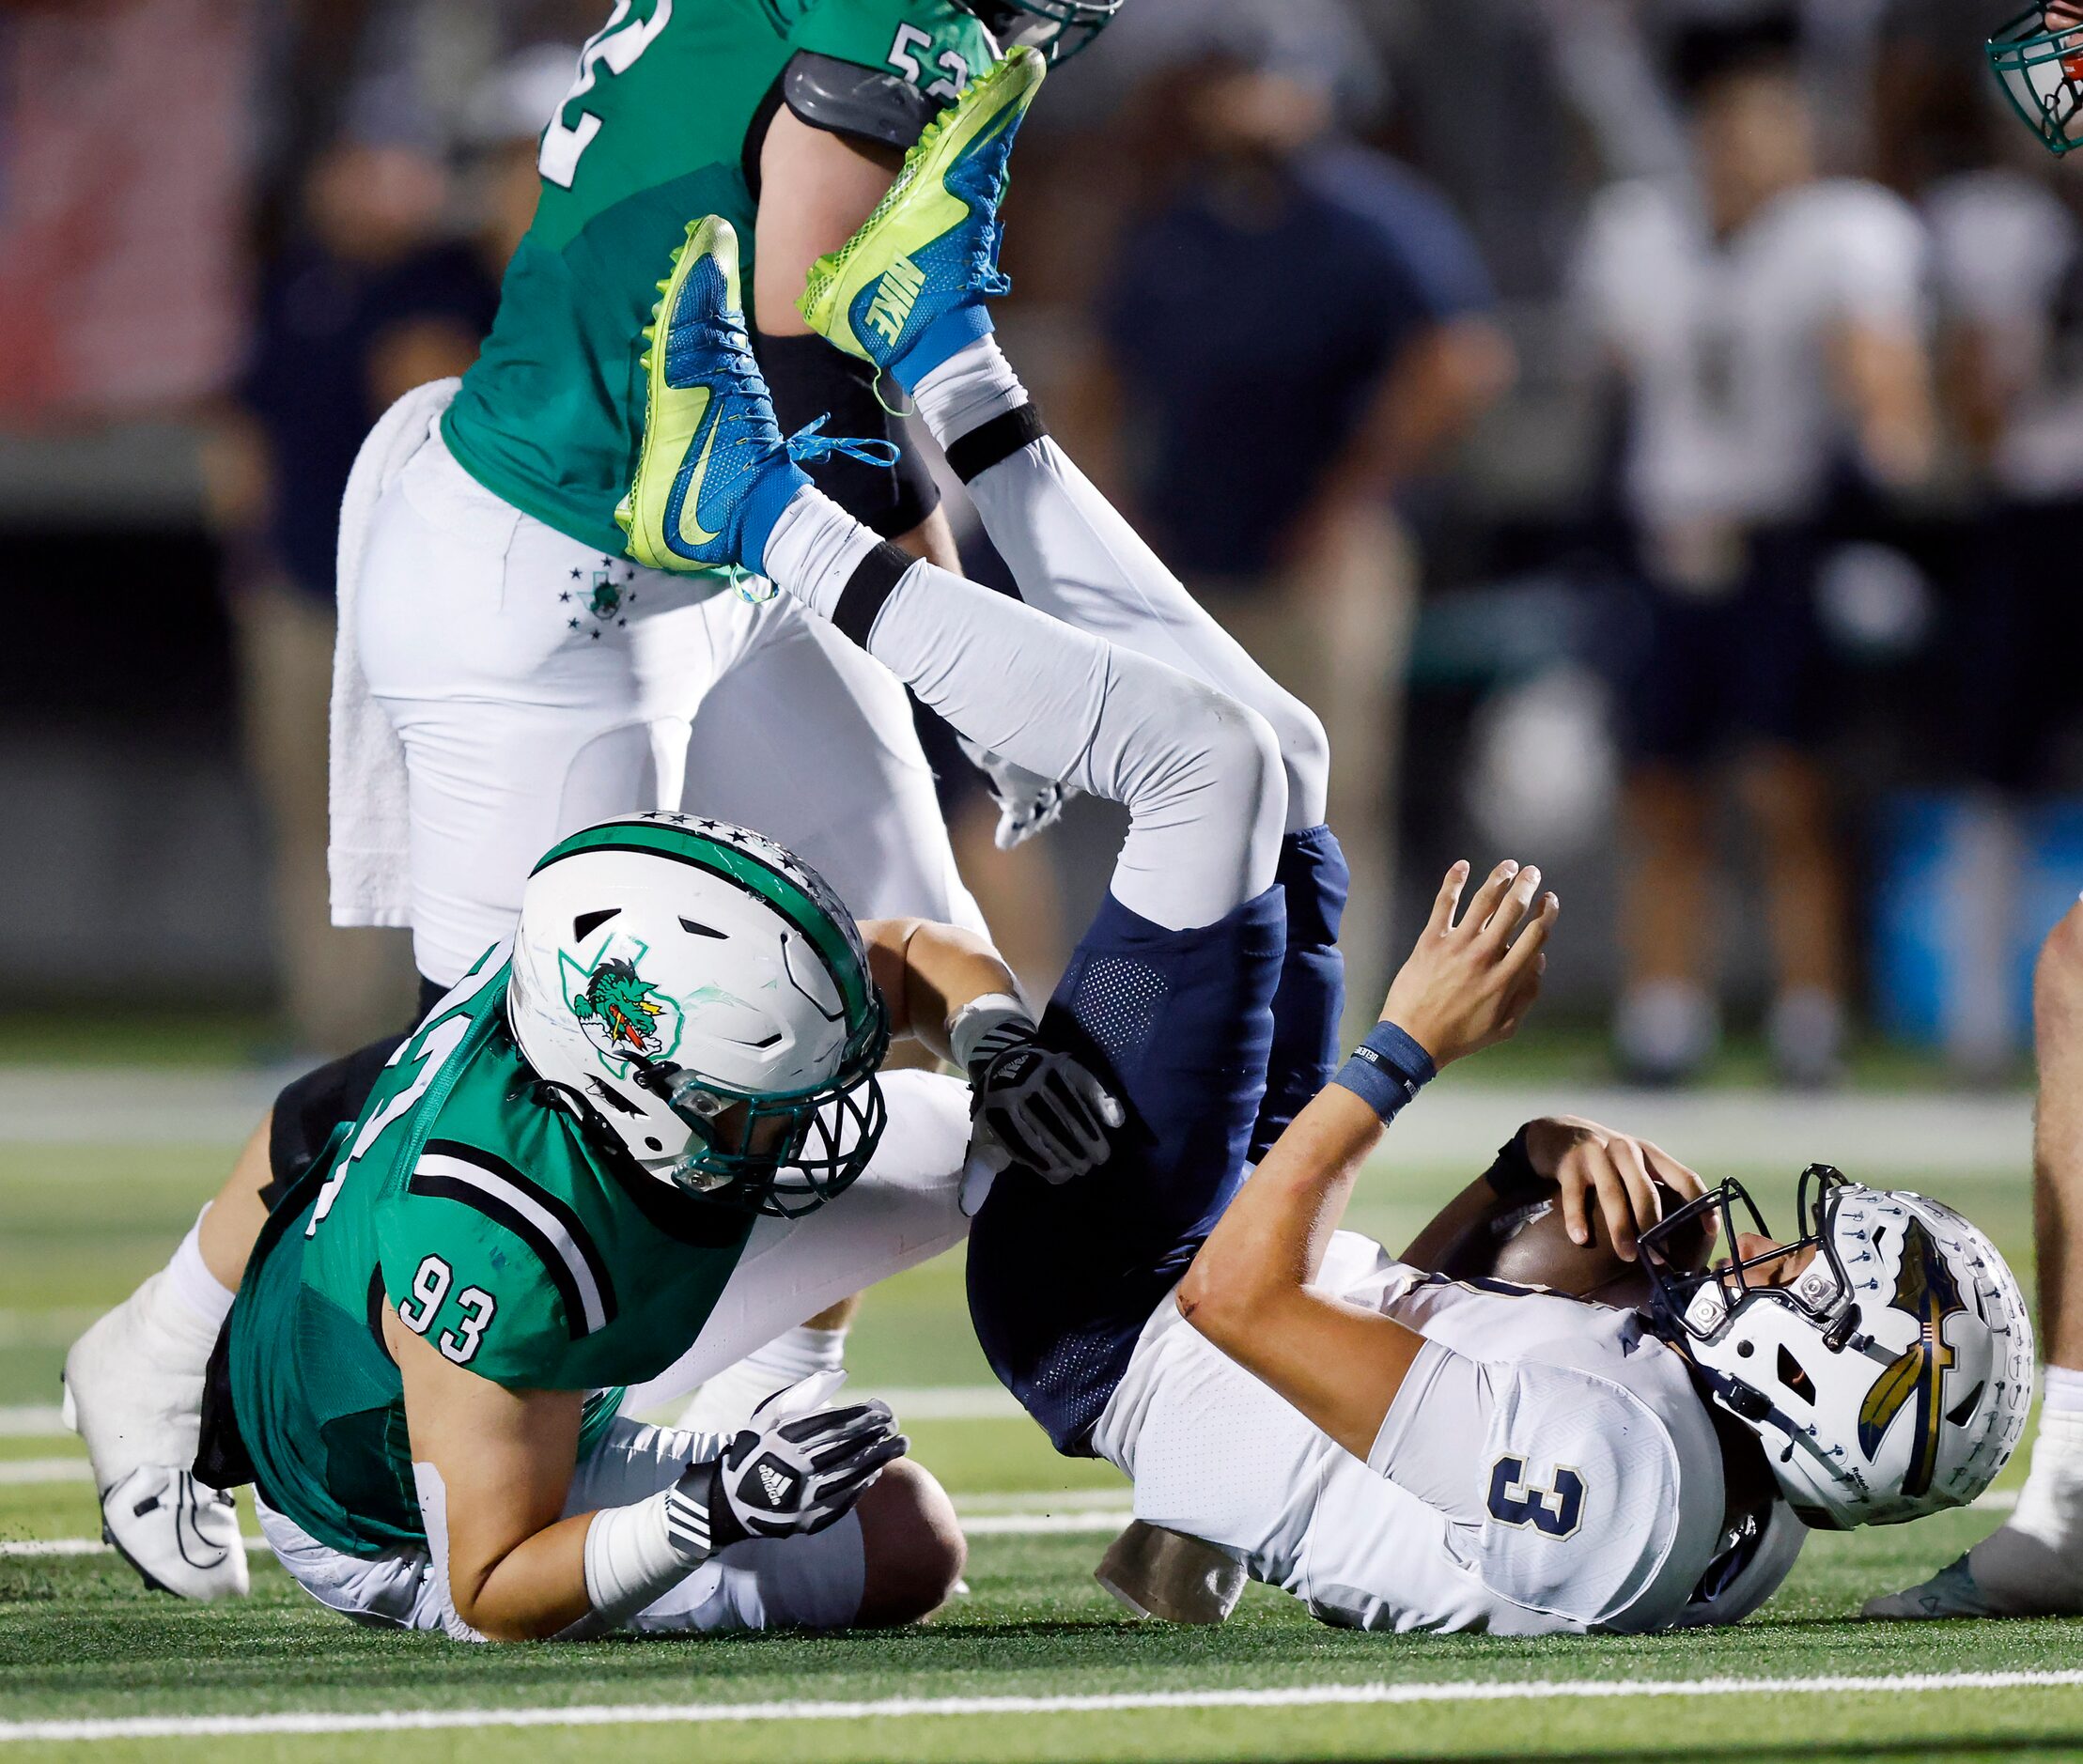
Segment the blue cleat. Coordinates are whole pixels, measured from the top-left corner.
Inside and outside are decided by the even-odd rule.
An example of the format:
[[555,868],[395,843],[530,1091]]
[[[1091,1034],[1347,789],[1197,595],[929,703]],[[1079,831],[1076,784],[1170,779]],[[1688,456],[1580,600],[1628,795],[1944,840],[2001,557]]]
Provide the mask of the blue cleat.
[[614,516],[628,536],[627,554],[646,566],[682,572],[740,569],[761,575],[765,543],[782,511],[809,480],[797,462],[840,453],[883,466],[894,465],[898,451],[889,442],[845,440],[820,434],[823,417],[785,441],[744,326],[736,234],[726,220],[711,215],[691,224],[645,335],[650,347],[641,360],[648,377],[644,427],[634,477]]
[[984,302],[1010,289],[997,262],[1003,231],[997,217],[1006,186],[1012,142],[1046,72],[1046,60],[1032,48],[1016,48],[929,124],[883,200],[847,245],[813,265],[798,306],[812,329],[845,352],[870,363],[908,386],[993,327]]

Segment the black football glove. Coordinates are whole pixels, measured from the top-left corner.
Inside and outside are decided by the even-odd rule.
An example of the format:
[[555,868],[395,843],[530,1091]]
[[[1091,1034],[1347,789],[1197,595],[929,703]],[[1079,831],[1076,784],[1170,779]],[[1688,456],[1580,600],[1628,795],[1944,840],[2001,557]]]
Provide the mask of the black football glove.
[[1074,1057],[1041,1045],[1034,1024],[1011,1016],[984,1033],[972,1052],[967,1068],[972,1084],[975,1149],[993,1170],[1018,1164],[1056,1185],[1096,1168],[1111,1154],[1110,1130],[1121,1127],[1126,1118],[1120,1103]]
[[885,1466],[909,1449],[889,1407],[878,1400],[825,1408],[808,1407],[836,1390],[844,1373],[821,1373],[778,1391],[754,1410],[751,1425],[734,1436],[720,1457],[690,1465],[669,1493],[666,1504],[668,1526],[682,1556],[695,1564],[746,1538],[772,1538],[816,1533],[843,1518]]

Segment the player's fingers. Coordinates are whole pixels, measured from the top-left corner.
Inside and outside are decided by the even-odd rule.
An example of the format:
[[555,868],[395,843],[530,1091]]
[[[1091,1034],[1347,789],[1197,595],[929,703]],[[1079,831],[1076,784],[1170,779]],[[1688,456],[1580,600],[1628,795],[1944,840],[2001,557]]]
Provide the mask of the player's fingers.
[[1660,1196],[1652,1179],[1640,1143],[1629,1137],[1618,1137],[1611,1142],[1611,1151],[1624,1184],[1631,1205],[1630,1229],[1627,1241],[1627,1259],[1632,1259],[1636,1240],[1640,1232],[1662,1218],[1662,1205]]
[[1556,1176],[1565,1227],[1570,1240],[1579,1246],[1590,1242],[1586,1202],[1588,1178],[1578,1150],[1573,1148],[1559,1164]]
[[1435,936],[1442,935],[1453,927],[1456,910],[1470,870],[1468,860],[1456,860],[1447,872],[1436,895],[1427,924],[1427,934]]
[[1082,1094],[1107,1128],[1118,1129],[1125,1124],[1126,1115],[1122,1105],[1095,1075],[1080,1066],[1075,1066],[1076,1082]]
[[1623,1261],[1633,1261],[1635,1254],[1636,1224],[1632,1199],[1623,1169],[1616,1160],[1611,1144],[1585,1148],[1594,1173],[1600,1211],[1609,1243]]
[[1516,860],[1506,859],[1498,865],[1472,896],[1457,929],[1470,936],[1480,936],[1489,925],[1519,869]]
[[1081,1155],[1089,1153],[1094,1147],[1105,1144],[1098,1120],[1080,1091],[1061,1070],[1050,1075],[1042,1093],[1052,1110],[1059,1135],[1067,1134],[1069,1147]]
[[1537,866],[1528,865],[1519,870],[1504,891],[1485,929],[1485,936],[1496,950],[1504,952],[1524,921],[1539,889],[1541,873]]
[[[1545,947],[1559,916],[1560,905],[1558,897],[1550,891],[1541,896],[1531,916],[1519,930],[1503,960],[1503,966],[1509,971],[1543,963]],[[1530,872],[1537,880],[1539,874],[1537,869]]]
[[1641,1141],[1641,1147],[1654,1176],[1675,1194],[1682,1202],[1696,1199],[1705,1192],[1705,1185],[1699,1174],[1651,1142]]

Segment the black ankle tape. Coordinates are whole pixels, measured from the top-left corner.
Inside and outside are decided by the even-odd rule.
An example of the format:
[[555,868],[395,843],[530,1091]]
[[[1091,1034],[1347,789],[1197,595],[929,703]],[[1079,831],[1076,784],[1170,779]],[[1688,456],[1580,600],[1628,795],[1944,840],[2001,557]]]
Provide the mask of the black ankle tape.
[[1034,441],[1049,434],[1038,408],[1031,401],[990,419],[952,442],[944,450],[949,466],[965,484]]
[[867,649],[869,634],[880,611],[903,575],[919,560],[887,540],[878,545],[863,558],[844,587],[832,619],[837,629],[863,650]]

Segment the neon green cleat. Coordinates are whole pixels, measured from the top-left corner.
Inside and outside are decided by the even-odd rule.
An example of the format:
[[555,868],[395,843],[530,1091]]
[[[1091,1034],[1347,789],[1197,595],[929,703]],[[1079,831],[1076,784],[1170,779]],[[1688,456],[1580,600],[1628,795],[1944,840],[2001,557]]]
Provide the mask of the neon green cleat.
[[984,299],[1003,294],[1011,284],[996,266],[1003,231],[996,215],[1007,184],[1007,163],[1014,136],[1046,73],[1046,60],[1033,48],[1020,47],[971,84],[956,102],[940,114],[909,151],[892,188],[847,245],[814,263],[798,307],[814,331],[845,352],[889,371],[907,386],[992,328]]
[[737,236],[728,222],[712,214],[690,224],[644,335],[648,346],[640,362],[648,373],[643,434],[632,485],[614,513],[628,536],[627,553],[645,566],[676,571],[743,568],[758,571],[766,537],[787,501],[807,482],[781,435],[743,324]]

